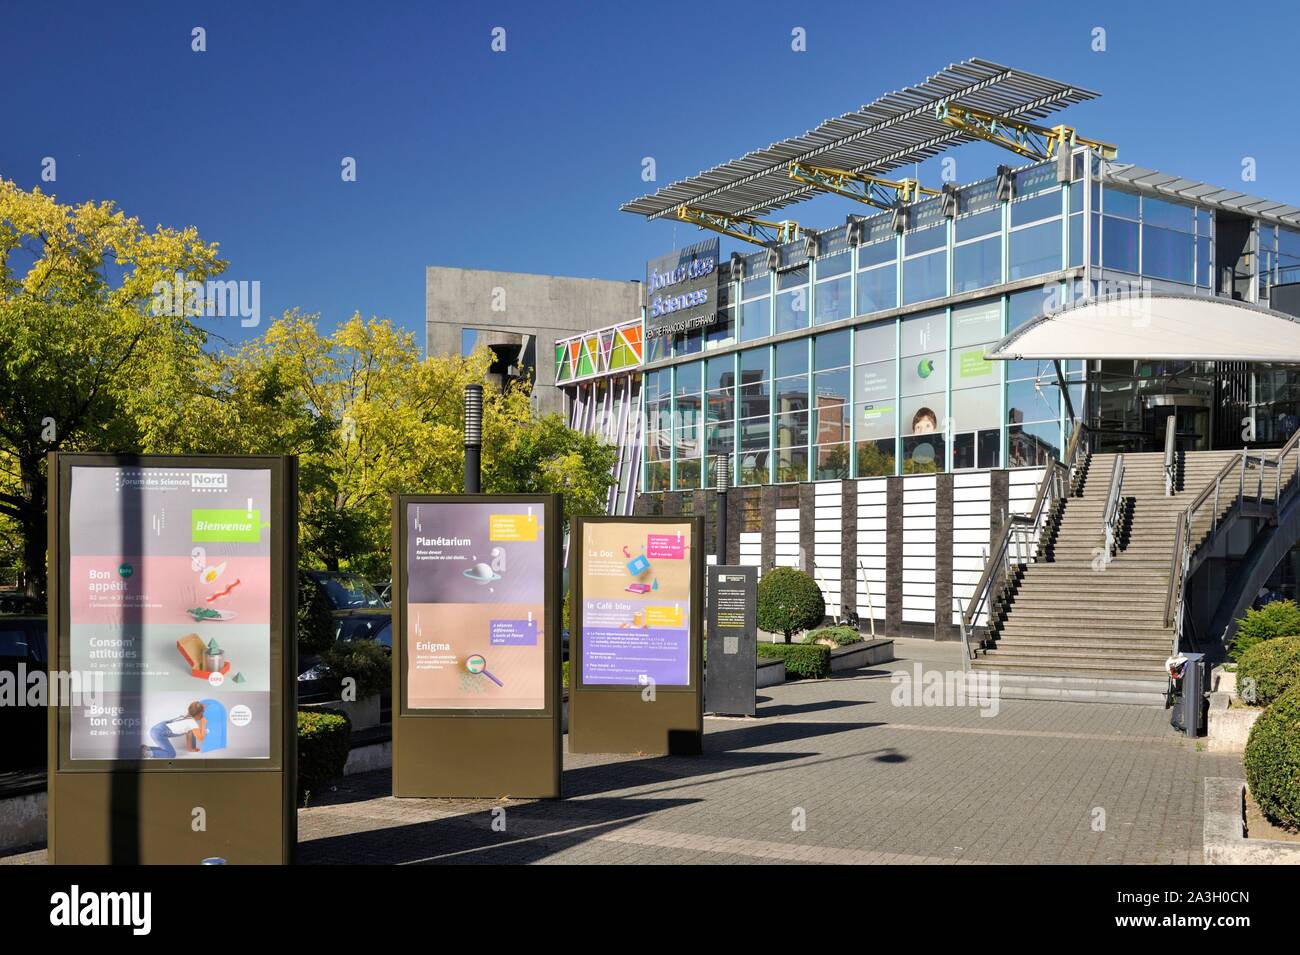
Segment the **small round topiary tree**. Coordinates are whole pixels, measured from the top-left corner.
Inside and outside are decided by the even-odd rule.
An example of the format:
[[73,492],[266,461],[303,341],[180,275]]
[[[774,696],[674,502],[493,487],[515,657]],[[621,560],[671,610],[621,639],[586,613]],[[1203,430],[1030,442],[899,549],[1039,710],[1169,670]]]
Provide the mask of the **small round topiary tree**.
[[1237,693],[1245,702],[1263,706],[1267,706],[1292,687],[1300,684],[1300,635],[1270,639],[1255,643],[1240,656],[1237,677]]
[[1287,829],[1300,829],[1300,685],[1285,692],[1264,711],[1251,729],[1244,754],[1244,763],[1247,781],[1251,793],[1264,814],[1274,823]]
[[790,643],[794,634],[819,625],[825,616],[825,602],[817,583],[809,574],[793,568],[779,567],[765,573],[758,584],[757,599],[758,625],[763,630],[783,633],[786,643]]
[[1232,660],[1239,661],[1243,653],[1258,642],[1279,637],[1300,635],[1300,608],[1292,599],[1271,602],[1259,610],[1250,609],[1238,623],[1238,629],[1229,653]]

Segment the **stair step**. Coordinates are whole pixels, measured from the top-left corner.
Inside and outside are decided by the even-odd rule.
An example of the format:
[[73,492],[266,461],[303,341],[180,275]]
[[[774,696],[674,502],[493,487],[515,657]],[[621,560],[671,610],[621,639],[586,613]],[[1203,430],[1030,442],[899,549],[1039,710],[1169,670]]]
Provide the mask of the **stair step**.
[[1108,660],[1100,661],[1052,656],[1044,658],[1017,654],[1005,654],[995,650],[972,661],[972,666],[981,669],[998,669],[1002,668],[1052,673],[1062,675],[1075,675],[1089,673],[1101,676],[1113,676],[1123,678],[1135,677],[1156,680],[1164,676],[1161,662],[1150,664],[1125,664]]
[[1121,704],[1163,707],[1167,681],[1163,679],[1113,678],[1100,678],[1096,676],[1066,676],[1028,671],[1000,671],[998,675],[998,698],[1010,700],[1046,700],[1064,702]]

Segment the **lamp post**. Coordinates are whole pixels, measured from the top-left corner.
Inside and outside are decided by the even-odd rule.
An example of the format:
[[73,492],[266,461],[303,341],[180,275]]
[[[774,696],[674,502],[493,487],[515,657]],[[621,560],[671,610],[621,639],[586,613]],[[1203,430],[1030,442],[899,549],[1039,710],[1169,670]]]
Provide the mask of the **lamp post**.
[[715,476],[717,496],[717,539],[716,558],[718,566],[727,565],[727,496],[730,480],[727,455],[719,455],[715,462]]
[[464,485],[466,494],[480,494],[481,484],[481,458],[483,407],[483,390],[481,385],[472,384],[465,387],[464,398]]

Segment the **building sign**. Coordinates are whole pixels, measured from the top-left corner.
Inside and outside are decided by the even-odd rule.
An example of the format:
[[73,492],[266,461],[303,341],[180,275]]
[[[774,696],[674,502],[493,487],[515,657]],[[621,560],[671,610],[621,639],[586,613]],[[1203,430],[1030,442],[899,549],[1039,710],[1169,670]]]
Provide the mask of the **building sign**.
[[73,466],[70,471],[68,550],[69,665],[74,673],[104,682],[97,703],[71,707],[70,760],[178,760],[269,759],[271,754],[271,604],[272,570],[269,530],[273,522],[270,469]]
[[756,715],[757,582],[757,566],[712,566],[708,568],[709,586],[708,671],[705,683],[705,709],[715,714]]
[[544,710],[545,706],[546,654],[545,611],[546,529],[541,505],[497,501],[473,502],[406,503],[406,604],[405,619],[407,707],[414,709]]
[[691,558],[691,525],[678,522],[670,524],[602,522],[582,524],[582,683],[588,686],[626,685],[688,686],[690,682]]
[[647,264],[645,333],[647,338],[662,335],[673,335],[717,322],[720,240],[712,238],[653,260]]

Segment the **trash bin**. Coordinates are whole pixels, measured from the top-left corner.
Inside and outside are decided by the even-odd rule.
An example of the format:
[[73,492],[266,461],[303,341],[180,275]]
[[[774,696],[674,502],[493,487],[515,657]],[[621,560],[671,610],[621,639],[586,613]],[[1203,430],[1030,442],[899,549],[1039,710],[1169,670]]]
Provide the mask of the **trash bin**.
[[1208,705],[1205,689],[1205,668],[1204,655],[1199,653],[1181,654],[1181,673],[1175,674],[1175,668],[1170,668],[1172,684],[1172,702],[1171,725],[1188,736],[1197,737],[1205,731]]

